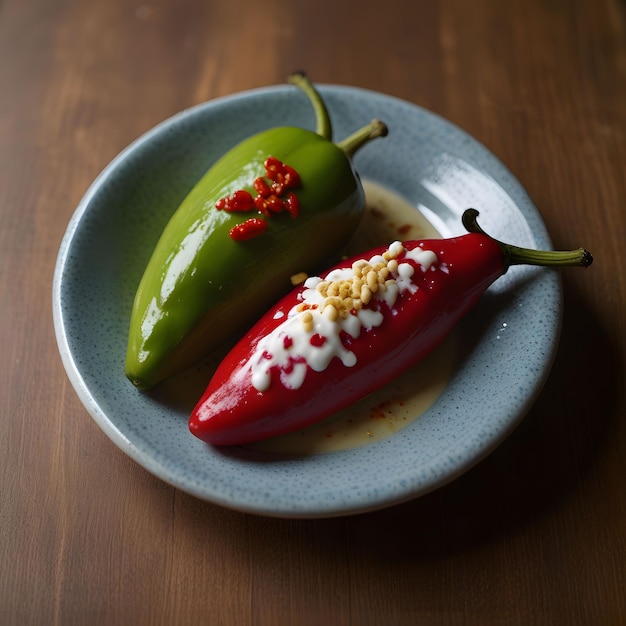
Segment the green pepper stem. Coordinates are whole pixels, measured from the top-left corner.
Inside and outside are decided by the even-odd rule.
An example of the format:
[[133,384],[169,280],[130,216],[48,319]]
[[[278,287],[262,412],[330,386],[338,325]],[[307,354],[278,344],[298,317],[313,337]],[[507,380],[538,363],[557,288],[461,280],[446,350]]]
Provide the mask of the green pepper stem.
[[313,107],[316,119],[316,133],[328,140],[332,142],[332,125],[328,111],[324,102],[321,96],[304,72],[296,72],[288,77],[287,81],[302,90],[310,100]]
[[588,267],[594,261],[590,252],[583,248],[567,251],[547,251],[524,248],[501,242],[490,236],[478,225],[477,220],[479,213],[476,209],[468,209],[463,213],[462,221],[465,228],[471,233],[478,233],[488,236],[500,246],[504,253],[505,272],[512,265],[518,265],[522,264],[544,266],[577,266]]
[[373,120],[370,124],[358,130],[354,133],[337,143],[337,146],[345,152],[347,156],[351,159],[359,148],[368,142],[376,138],[388,135],[388,127],[382,122],[378,120]]

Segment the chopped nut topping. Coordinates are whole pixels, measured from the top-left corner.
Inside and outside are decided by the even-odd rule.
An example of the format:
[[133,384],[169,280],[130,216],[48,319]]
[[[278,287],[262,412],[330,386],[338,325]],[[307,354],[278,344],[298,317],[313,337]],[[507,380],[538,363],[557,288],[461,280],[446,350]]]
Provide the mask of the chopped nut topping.
[[304,272],[300,272],[291,276],[290,279],[292,285],[295,286],[299,285],[305,282],[308,277],[308,274]]
[[325,317],[331,321],[335,321],[338,319],[339,315],[337,308],[332,304],[329,304],[325,306],[323,313]]
[[[382,254],[382,261],[373,264],[364,259],[359,259],[352,264],[353,278],[332,280],[327,278],[317,284],[316,289],[325,300],[320,304],[319,309],[328,320],[335,321],[342,319],[368,305],[379,289],[385,289],[396,282],[392,277],[398,270],[398,263],[396,259],[403,250],[402,246],[393,246]],[[311,332],[313,328],[313,316],[309,313],[301,319],[306,332]],[[304,311],[304,307],[300,305],[297,310]]]
[[302,323],[306,331],[309,332],[313,330],[313,317],[310,311],[306,311],[302,317]]

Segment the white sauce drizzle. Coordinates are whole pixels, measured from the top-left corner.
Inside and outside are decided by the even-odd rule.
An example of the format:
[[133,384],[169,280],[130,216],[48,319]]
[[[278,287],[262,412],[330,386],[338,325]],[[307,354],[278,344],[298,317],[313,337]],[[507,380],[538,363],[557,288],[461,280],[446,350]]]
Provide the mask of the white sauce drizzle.
[[[280,381],[288,390],[301,388],[307,373],[307,366],[317,372],[324,371],[334,357],[338,357],[344,366],[351,367],[357,363],[356,355],[344,346],[340,335],[343,331],[355,339],[359,337],[361,330],[379,327],[385,318],[380,306],[383,302],[393,311],[397,298],[406,291],[412,294],[419,290],[412,278],[416,268],[401,259],[410,259],[420,266],[423,273],[437,268],[438,259],[434,251],[417,248],[410,251],[405,249],[401,242],[397,241],[388,247],[389,257],[398,261],[389,267],[387,258],[377,254],[366,262],[371,266],[382,265],[389,268],[388,279],[378,285],[369,302],[357,310],[353,309],[346,315],[333,320],[323,314],[327,298],[317,288],[322,281],[352,281],[357,275],[355,267],[334,270],[325,277],[309,277],[304,284],[304,290],[298,295],[301,302],[289,311],[285,320],[270,333],[260,340],[250,361],[252,384],[258,391],[265,391],[270,388],[272,368],[278,368]],[[273,319],[278,319],[282,316],[277,312]],[[305,316],[310,319],[309,323],[304,322]]]

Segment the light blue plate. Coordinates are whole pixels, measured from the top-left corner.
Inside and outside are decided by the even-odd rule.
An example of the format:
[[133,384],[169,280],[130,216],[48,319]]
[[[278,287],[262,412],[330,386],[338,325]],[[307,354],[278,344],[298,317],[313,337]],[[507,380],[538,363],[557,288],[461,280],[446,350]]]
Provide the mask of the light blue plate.
[[[417,497],[451,481],[483,458],[513,430],[532,404],[548,374],[558,342],[562,301],[558,273],[536,268],[514,267],[498,282],[459,328],[463,340],[462,360],[445,391],[427,413],[391,438],[349,451],[298,458],[274,456],[237,448],[218,451],[188,433],[188,412],[133,388],[123,375],[129,316],[135,289],[154,244],[171,213],[212,162],[241,139],[275,125],[314,127],[313,113],[306,98],[292,86],[250,91],[207,103],[181,113],[142,136],[116,158],[93,183],[73,215],[59,251],[53,287],[54,322],[60,353],[71,383],[91,416],[118,447],[155,476],[194,496],[238,510],[283,517],[328,517],[372,510]],[[464,232],[459,218],[465,207],[479,208],[482,227],[495,237],[526,247],[550,248],[550,242],[538,212],[517,180],[488,150],[454,125],[412,104],[371,91],[324,85],[320,88],[331,112],[336,138],[343,138],[375,117],[386,121],[391,134],[367,146],[356,156],[355,165],[362,177],[390,188],[424,210],[445,236]]]

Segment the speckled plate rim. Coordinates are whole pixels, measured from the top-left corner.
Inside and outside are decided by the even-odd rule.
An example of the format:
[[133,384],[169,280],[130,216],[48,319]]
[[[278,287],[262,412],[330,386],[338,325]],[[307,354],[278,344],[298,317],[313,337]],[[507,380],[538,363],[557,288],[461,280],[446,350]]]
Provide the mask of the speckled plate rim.
[[[500,312],[524,311],[522,334],[534,333],[537,291],[548,315],[541,319],[540,347],[531,354],[523,370],[523,381],[475,429],[454,434],[454,424],[461,424],[466,381],[475,371],[477,363],[491,358],[506,362],[505,341],[501,353],[493,354],[494,338],[479,343],[460,367],[445,393],[425,415],[391,438],[360,448],[332,454],[298,458],[271,458],[247,449],[205,450],[207,462],[180,470],[186,459],[171,458],[117,421],[115,408],[103,404],[77,357],[64,303],[70,253],[79,235],[79,227],[122,164],[164,133],[175,133],[177,126],[218,115],[221,110],[247,106],[250,101],[272,102],[276,98],[284,98],[290,88],[279,86],[249,91],[210,101],[182,112],[154,127],[121,152],[92,183],[70,220],[59,251],[53,282],[53,321],[60,354],[69,379],[83,405],[102,430],[124,453],[162,480],[194,496],[235,510],[271,516],[299,518],[319,518],[360,513],[393,505],[423,495],[450,482],[488,455],[517,425],[533,403],[547,378],[557,347],[561,321],[562,299],[558,273],[517,267],[495,287],[494,303],[504,293],[508,305],[480,303],[487,321],[481,333],[502,332],[507,323]],[[498,200],[505,200],[505,209],[494,208],[484,213],[484,226],[502,239],[512,222],[519,237],[514,243],[548,249],[551,244],[541,217],[525,190],[507,168],[481,144],[450,122],[413,104],[377,92],[351,87],[323,85],[319,87],[327,100],[336,128],[345,128],[354,107],[383,118],[393,127],[399,119],[397,141],[407,141],[406,133],[416,124],[449,142],[441,153],[443,165],[431,169],[417,182],[435,198],[434,204],[450,209],[446,202],[446,167],[460,167],[461,177],[452,184],[461,186],[468,169],[483,176],[481,184],[493,185]],[[396,174],[386,176],[381,164],[393,157],[393,144],[381,144],[381,149],[357,155],[356,166],[363,177],[385,184],[410,199],[412,192]],[[435,207],[433,214],[446,236],[462,232],[456,207],[449,215],[439,215]],[[373,464],[376,473],[363,478],[359,471]],[[497,217],[495,232],[488,219]],[[387,111],[393,111],[394,119],[385,119]],[[464,161],[462,157],[467,151],[472,157]],[[397,459],[407,460],[398,469]]]

